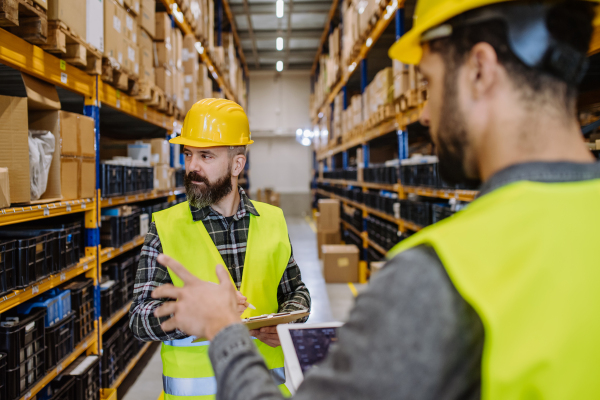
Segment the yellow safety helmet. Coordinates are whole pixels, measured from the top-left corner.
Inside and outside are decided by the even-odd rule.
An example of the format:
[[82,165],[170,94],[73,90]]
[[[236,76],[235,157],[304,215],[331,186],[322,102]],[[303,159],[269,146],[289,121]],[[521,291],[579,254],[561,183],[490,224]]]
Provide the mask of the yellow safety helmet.
[[186,115],[180,136],[170,140],[170,143],[199,147],[236,146],[244,146],[252,143],[248,120],[246,115],[242,107],[233,101],[224,99],[207,98],[199,101],[194,104]]
[[[431,39],[426,36],[445,22],[468,11],[494,4],[505,3],[512,0],[417,0],[413,20],[413,25],[412,29],[403,35],[389,50],[389,56],[406,64],[418,64],[422,56],[422,43]],[[599,21],[597,17],[594,21],[595,26]],[[597,3],[599,0],[588,0]],[[527,60],[521,60],[528,64]]]

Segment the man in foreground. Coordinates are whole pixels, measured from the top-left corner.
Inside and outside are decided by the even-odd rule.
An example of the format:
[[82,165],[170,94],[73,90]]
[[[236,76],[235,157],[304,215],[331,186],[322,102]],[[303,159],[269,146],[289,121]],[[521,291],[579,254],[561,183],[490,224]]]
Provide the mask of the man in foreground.
[[[477,178],[483,182],[479,198],[461,212],[412,236],[391,250],[387,267],[373,279],[368,290],[359,296],[347,324],[339,330],[339,340],[320,367],[308,372],[294,399],[600,399],[597,361],[600,357],[600,320],[599,263],[594,249],[600,233],[600,215],[594,211],[600,200],[600,168],[584,145],[576,115],[577,85],[584,73],[594,14],[593,3],[573,1],[417,0],[414,27],[391,48],[390,55],[405,63],[417,64],[428,82],[429,100],[420,120],[429,127],[440,158],[440,169],[450,183]],[[281,398],[251,343],[246,329],[235,320],[235,295],[229,286],[211,284],[192,278],[174,259],[160,258],[186,281],[184,288],[160,287],[152,296],[175,298],[156,311],[159,316],[173,315],[163,326],[206,335],[212,340],[209,354],[216,373],[219,399],[277,399]],[[215,307],[209,310],[194,310],[193,304],[211,297]],[[225,280],[224,270],[217,268],[218,275]]]

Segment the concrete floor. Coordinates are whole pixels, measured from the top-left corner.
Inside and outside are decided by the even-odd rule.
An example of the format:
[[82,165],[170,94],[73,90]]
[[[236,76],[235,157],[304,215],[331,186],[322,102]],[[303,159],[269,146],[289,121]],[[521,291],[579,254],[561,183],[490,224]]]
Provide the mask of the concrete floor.
[[[334,321],[346,321],[354,302],[354,296],[351,287],[347,284],[325,284],[322,273],[322,265],[317,256],[316,236],[314,224],[311,220],[299,217],[291,217],[287,219],[289,233],[293,248],[295,258],[301,270],[303,280],[311,293],[312,303],[312,312],[308,322],[316,323]],[[127,400],[154,400],[158,398],[162,390],[162,366],[160,356],[160,347],[158,343],[151,347],[121,385],[118,392],[118,399]],[[358,293],[364,289],[365,285],[355,285],[354,287]]]

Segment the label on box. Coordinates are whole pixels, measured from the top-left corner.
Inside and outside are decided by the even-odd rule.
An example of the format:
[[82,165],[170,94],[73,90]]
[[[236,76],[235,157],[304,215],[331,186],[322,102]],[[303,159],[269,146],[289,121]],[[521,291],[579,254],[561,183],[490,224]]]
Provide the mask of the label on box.
[[133,20],[128,14],[126,17],[126,25],[128,30],[133,30]]
[[138,34],[134,33],[132,35],[132,41],[135,43],[137,43],[137,35]]
[[123,57],[121,52],[119,52],[117,56],[118,61],[121,65],[123,61]]
[[135,62],[135,49],[131,47],[128,46],[128,57],[130,61]]
[[345,257],[344,257],[337,259],[337,266],[340,267],[348,267],[349,265],[349,259]]
[[184,101],[189,101],[190,99],[190,89],[188,88],[184,88]]
[[185,78],[185,83],[187,84],[191,84],[193,81],[193,75],[185,75],[184,80]]
[[182,60],[183,62],[187,62],[189,59],[189,53],[187,48],[184,48],[182,51]]
[[171,44],[170,39],[168,36],[165,40],[165,47],[167,50],[171,50]]
[[139,64],[135,64],[134,66],[134,70],[135,74],[139,74]]
[[135,3],[134,8],[134,9],[136,12],[136,14],[139,14],[140,12],[140,7],[139,3]]
[[117,17],[119,16],[113,16],[113,28],[119,33],[121,33],[121,20]]

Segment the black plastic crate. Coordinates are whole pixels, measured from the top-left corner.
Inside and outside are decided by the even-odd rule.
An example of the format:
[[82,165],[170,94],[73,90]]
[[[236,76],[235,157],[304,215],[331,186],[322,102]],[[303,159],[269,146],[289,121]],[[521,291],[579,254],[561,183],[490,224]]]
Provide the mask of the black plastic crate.
[[154,168],[150,167],[147,167],[146,182],[146,190],[150,191],[154,189]]
[[29,315],[22,315],[11,312],[4,313],[0,322],[0,351],[7,354],[7,398],[11,400],[17,398],[38,381],[45,374],[45,356],[44,319],[47,311],[42,308],[34,308]]
[[181,169],[175,172],[175,183],[176,187],[183,187],[184,185],[185,170]]
[[119,309],[117,308],[118,300],[115,291],[118,287],[115,281],[106,281],[100,285],[101,318],[106,321]]
[[80,281],[73,281],[64,286],[63,289],[71,291],[71,303],[72,309],[75,313],[74,328],[74,346],[76,346],[92,332],[94,327],[94,294],[93,279],[87,279]]
[[16,245],[16,241],[12,240],[10,241],[6,241],[0,242],[0,295],[3,295],[15,289],[16,285],[16,266],[17,262]]
[[16,270],[16,288],[21,289],[26,287],[49,275],[51,269],[54,262],[54,253],[53,255],[54,244],[57,243],[56,236],[51,233],[43,233],[38,230],[29,230],[21,229],[17,230],[3,229],[0,233],[0,238],[15,239],[17,257]]
[[6,383],[7,377],[7,354],[5,353],[0,353],[0,399],[6,399],[7,381]]
[[75,381],[73,394],[74,393],[73,399],[82,400],[99,400],[100,396],[100,388],[99,383],[100,379],[99,372],[99,364],[100,360],[98,356],[94,355],[90,356],[85,356],[83,355],[78,358],[67,368],[63,374],[73,376]]
[[146,181],[145,176],[145,167],[132,167],[133,169],[133,184],[134,190],[136,193],[144,190]]
[[127,195],[135,193],[137,189],[135,181],[135,167],[127,166],[123,166],[123,181],[124,189],[123,194]]
[[103,345],[102,362],[101,364],[103,369],[102,374],[102,383],[103,387],[110,387],[117,378],[122,370],[122,359],[124,355],[123,348],[123,339],[121,329],[114,327],[103,335]]
[[62,374],[57,377],[48,384],[37,396],[37,400],[75,400],[75,396],[74,389],[75,381],[73,376],[67,375]]
[[71,311],[68,317],[65,318],[55,325],[45,329],[46,353],[46,369],[49,370],[55,366],[74,350],[74,336],[75,312]]
[[115,165],[100,163],[101,174],[100,179],[101,189],[101,193],[102,197],[106,197],[122,195],[124,192],[124,188],[123,179],[124,175],[123,171],[124,167],[120,165]]

